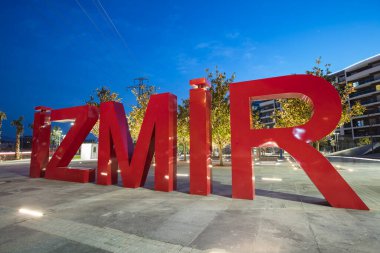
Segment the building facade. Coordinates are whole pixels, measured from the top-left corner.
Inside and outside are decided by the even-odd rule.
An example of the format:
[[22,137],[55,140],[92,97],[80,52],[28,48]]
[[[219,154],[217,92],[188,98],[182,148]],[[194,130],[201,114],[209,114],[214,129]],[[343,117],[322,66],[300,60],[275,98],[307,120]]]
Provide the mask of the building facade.
[[263,125],[264,123],[265,128],[273,128],[275,124],[275,122],[272,116],[274,112],[275,109],[280,109],[280,105],[277,100],[266,100],[264,101],[254,101],[252,104],[252,111],[254,112],[258,112],[259,114],[260,121]]
[[[349,104],[351,108],[356,102],[364,106],[366,109],[363,115],[351,118],[353,119],[335,131],[334,145],[338,146],[342,149],[349,148],[355,146],[358,140],[362,138],[370,138],[372,143],[380,141],[380,54],[378,54],[354,64],[344,69],[331,74],[332,80],[342,86],[351,85],[356,89],[349,97]],[[275,122],[272,116],[275,109],[281,109],[277,100],[266,100],[264,101],[254,101],[252,104],[252,110],[259,113],[260,122],[267,128],[274,128]]]
[[351,108],[356,103],[363,105],[366,109],[363,115],[352,118],[350,122],[341,127],[337,132],[342,139],[348,139],[357,140],[361,138],[371,138],[372,141],[380,141],[380,53],[367,59],[361,61],[331,75],[336,82],[342,85],[346,85],[351,84],[356,90],[349,97],[349,103]]

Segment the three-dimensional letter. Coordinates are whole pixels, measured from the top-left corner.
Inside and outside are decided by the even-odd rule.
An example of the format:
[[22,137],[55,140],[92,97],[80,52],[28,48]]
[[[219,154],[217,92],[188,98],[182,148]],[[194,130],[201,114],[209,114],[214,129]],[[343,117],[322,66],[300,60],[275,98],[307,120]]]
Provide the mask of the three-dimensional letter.
[[200,78],[198,79],[194,79],[190,81],[190,85],[194,87],[194,89],[190,90],[190,194],[207,195],[211,193],[211,174],[212,176],[211,169],[212,165],[211,156],[211,125],[210,121],[211,103],[211,96],[210,91],[206,90],[211,86],[206,78]]
[[119,167],[124,187],[134,188],[144,186],[154,153],[155,155],[155,190],[164,191],[171,191],[176,189],[176,169],[177,141],[176,137],[177,123],[177,103],[176,96],[169,93],[151,95],[135,148],[133,146],[123,106],[121,103],[113,102],[108,102],[100,104],[100,128],[97,179],[98,184],[108,185],[117,183],[117,168]]
[[[254,199],[254,177],[251,153],[251,148],[273,143],[289,152],[297,161],[311,180],[326,199],[333,207],[368,210],[368,208],[360,198],[324,156],[312,147],[309,143],[320,139],[332,132],[336,127],[340,119],[342,109],[339,94],[332,85],[323,79],[309,75],[292,75],[230,84],[231,119],[232,170],[232,198]],[[260,100],[284,98],[296,98],[305,97],[311,100],[313,107],[313,113],[311,119],[303,125],[287,128],[265,129],[251,129],[251,100]]]
[[67,167],[76,153],[80,146],[88,135],[98,119],[98,107],[86,105],[82,106],[60,109],[51,111],[51,121],[66,122],[74,121],[74,124],[69,131],[47,165],[45,176],[45,178],[59,180],[84,183],[94,181],[95,177],[95,169],[75,168],[69,168]]
[[51,128],[50,119],[51,108],[46,107],[42,106],[39,106],[35,108],[36,111],[34,115],[33,130],[32,149],[30,167],[30,177],[35,178],[43,177],[44,175],[49,158],[50,138],[50,132]]

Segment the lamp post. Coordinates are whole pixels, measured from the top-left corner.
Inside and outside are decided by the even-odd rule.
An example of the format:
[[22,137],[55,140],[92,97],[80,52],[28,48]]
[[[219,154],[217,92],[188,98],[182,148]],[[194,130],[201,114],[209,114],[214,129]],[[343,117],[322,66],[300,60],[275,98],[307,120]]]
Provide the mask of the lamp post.
[[339,133],[338,132],[334,132],[335,141],[336,151],[339,151]]
[[372,129],[373,125],[373,121],[370,120],[370,117],[373,116],[375,116],[371,114],[371,116],[370,114],[368,118],[369,122],[369,132],[371,136],[371,153],[373,153],[374,144],[373,141],[373,133]]
[[60,129],[56,132],[58,132],[58,147],[61,143],[62,130]]

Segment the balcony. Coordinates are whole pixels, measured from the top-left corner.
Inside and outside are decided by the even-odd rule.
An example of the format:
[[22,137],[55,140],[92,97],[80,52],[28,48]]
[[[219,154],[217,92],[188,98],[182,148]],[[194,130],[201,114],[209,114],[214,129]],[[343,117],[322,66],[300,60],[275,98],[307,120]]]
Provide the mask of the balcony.
[[357,100],[361,103],[360,104],[366,107],[372,106],[375,105],[380,104],[380,102],[376,97],[372,97],[374,98],[370,98],[365,100]]
[[380,66],[376,66],[374,67],[369,67],[365,69],[364,70],[351,75],[346,77],[347,82],[356,80],[364,77],[373,73],[378,72],[380,71]]
[[260,113],[264,113],[271,112],[275,110],[275,108],[271,108],[267,109],[264,109],[260,110]]
[[357,91],[351,94],[350,95],[350,99],[354,99],[355,97],[355,99],[364,97],[373,95],[379,93],[380,93],[380,90],[376,90],[378,89],[376,87],[372,87],[364,90]]
[[268,101],[260,102],[260,107],[268,106],[269,105],[273,105],[274,103],[274,101],[272,100],[266,100]]
[[375,124],[370,124],[366,125],[368,124],[361,126],[353,126],[353,129],[360,129],[369,128],[376,127],[380,127],[380,122],[376,122]]
[[366,113],[362,115],[354,117],[351,118],[354,119],[358,119],[370,117],[375,116],[380,116],[380,109],[376,110],[378,111],[377,113],[373,112],[370,113]]
[[380,133],[374,135],[370,135],[362,134],[354,135],[353,139],[356,140],[354,139],[364,138],[362,137],[376,138],[380,137]]
[[361,137],[374,137],[380,135],[380,127],[379,129],[380,124],[376,124],[378,125],[365,126],[358,128],[354,128],[353,131],[354,138]]
[[380,81],[380,77],[375,78],[372,76],[371,76],[364,79],[352,82],[353,86],[356,90],[359,90],[366,87],[371,86],[371,85],[379,82]]
[[260,116],[261,119],[265,119],[273,117],[272,116],[272,114],[268,115],[266,115]]

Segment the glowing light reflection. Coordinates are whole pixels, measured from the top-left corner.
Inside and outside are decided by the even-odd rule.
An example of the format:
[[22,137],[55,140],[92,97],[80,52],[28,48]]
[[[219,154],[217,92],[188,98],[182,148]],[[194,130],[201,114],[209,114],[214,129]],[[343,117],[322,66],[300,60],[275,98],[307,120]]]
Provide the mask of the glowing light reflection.
[[305,129],[301,128],[295,128],[294,127],[293,132],[294,137],[300,140],[301,140],[306,131]]
[[19,213],[24,214],[25,214],[36,217],[42,217],[43,215],[43,213],[38,211],[33,210],[25,208],[21,208],[20,210],[19,208]]
[[265,181],[282,181],[282,179],[280,178],[271,178],[263,177],[262,180]]

